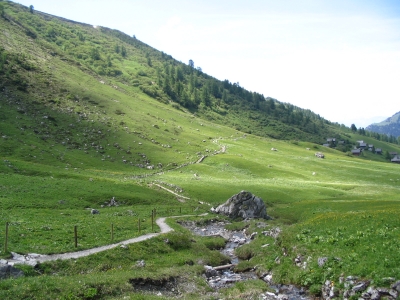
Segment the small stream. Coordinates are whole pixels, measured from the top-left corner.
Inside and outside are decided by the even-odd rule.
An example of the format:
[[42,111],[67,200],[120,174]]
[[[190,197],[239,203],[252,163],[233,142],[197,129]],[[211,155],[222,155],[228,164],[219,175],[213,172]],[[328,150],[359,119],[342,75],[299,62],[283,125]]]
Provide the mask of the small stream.
[[[223,222],[215,222],[200,227],[194,222],[184,222],[181,225],[188,229],[196,235],[205,236],[219,236],[224,238],[227,242],[224,248],[220,250],[220,252],[230,258],[230,263],[235,265],[239,263],[239,259],[234,253],[236,248],[251,241],[251,236],[247,236],[243,231],[229,231],[224,228],[227,223]],[[228,267],[220,270],[216,270],[210,266],[205,266],[206,270],[206,275],[208,283],[212,288],[217,289],[227,287],[234,284],[234,283],[251,279],[262,279],[253,271],[249,271],[237,273],[233,272],[233,267]],[[306,291],[293,285],[269,284],[266,282],[275,293],[267,292],[260,295],[259,299],[302,300],[311,299],[306,293]]]

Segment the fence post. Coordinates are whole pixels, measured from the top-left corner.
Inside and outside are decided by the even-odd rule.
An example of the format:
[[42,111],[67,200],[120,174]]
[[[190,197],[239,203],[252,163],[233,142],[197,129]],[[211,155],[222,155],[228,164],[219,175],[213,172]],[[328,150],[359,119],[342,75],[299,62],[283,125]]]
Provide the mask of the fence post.
[[154,221],[153,223],[154,219],[154,210],[152,210],[151,221],[152,225],[151,223],[152,229],[152,233],[154,230]]
[[76,249],[78,246],[78,240],[77,231],[77,227],[75,224],[74,229],[74,233],[75,247]]
[[9,224],[10,223],[6,222],[5,237],[5,242],[4,249],[5,253],[7,253],[8,243],[8,228]]
[[115,240],[114,239],[114,226],[112,222],[111,227],[111,241]]

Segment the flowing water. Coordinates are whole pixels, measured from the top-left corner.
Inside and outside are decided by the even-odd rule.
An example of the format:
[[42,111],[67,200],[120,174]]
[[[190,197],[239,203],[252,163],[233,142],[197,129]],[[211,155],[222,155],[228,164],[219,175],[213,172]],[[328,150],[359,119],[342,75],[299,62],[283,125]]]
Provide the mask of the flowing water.
[[[251,237],[246,235],[243,231],[229,231],[224,228],[227,223],[223,222],[215,222],[202,226],[197,225],[195,222],[184,222],[181,225],[187,228],[196,235],[205,236],[222,236],[227,242],[224,248],[220,250],[221,253],[229,257],[231,261],[231,264],[238,264],[240,260],[235,254],[235,249],[238,247],[251,241]],[[216,271],[209,268],[206,274],[208,283],[212,288],[217,289],[229,286],[237,282],[252,279],[259,279],[258,275],[253,271],[240,272],[236,273],[232,271],[232,267]],[[312,299],[306,295],[306,291],[293,285],[272,284],[270,285],[267,283],[271,289],[275,291],[274,293],[270,292],[264,293],[260,295],[259,299],[278,299],[299,300]]]

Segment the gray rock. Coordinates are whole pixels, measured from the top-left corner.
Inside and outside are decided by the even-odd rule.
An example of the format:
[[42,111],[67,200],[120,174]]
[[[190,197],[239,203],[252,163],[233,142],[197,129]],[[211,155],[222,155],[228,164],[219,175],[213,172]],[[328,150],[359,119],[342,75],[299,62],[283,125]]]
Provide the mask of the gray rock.
[[374,289],[372,291],[371,289],[370,295],[370,299],[373,300],[379,300],[381,297],[379,292],[377,291],[379,290]]
[[390,289],[389,291],[389,295],[395,299],[398,299],[399,293],[399,292],[393,289]]
[[257,232],[253,232],[250,236],[250,239],[253,240],[257,234]]
[[378,291],[380,295],[385,295],[385,296],[389,295],[389,289],[380,287],[378,287],[377,290]]
[[339,294],[339,290],[335,287],[333,286],[330,291],[329,293],[329,297],[332,298],[330,299],[337,298]]
[[266,282],[267,283],[271,284],[272,282],[272,278],[273,280],[272,275],[273,274],[266,274],[268,275],[264,276],[262,280]]
[[0,279],[6,279],[11,277],[12,278],[16,278],[20,277],[24,275],[23,271],[20,270],[10,265],[5,264],[1,264],[0,267]]
[[318,263],[319,267],[321,267],[328,261],[328,257],[319,257],[318,259]]
[[241,191],[241,192],[233,196],[224,203],[225,204],[220,205],[214,210],[216,213],[226,215],[234,219],[240,217],[244,219],[251,218],[261,218],[268,219],[266,211],[266,207],[262,199],[253,195],[252,193],[245,191]]
[[400,292],[400,280],[397,281],[391,285],[391,288],[399,292]]
[[100,212],[98,210],[94,209],[92,209],[91,212],[91,214],[100,214]]
[[218,275],[218,273],[213,267],[209,266],[204,266],[205,270],[205,274],[207,278],[209,278],[214,277]]
[[363,291],[367,288],[368,284],[368,282],[361,282],[356,285],[352,287],[352,291],[356,293],[362,291]]
[[135,266],[138,267],[142,268],[146,266],[146,264],[144,260],[140,260],[136,262]]
[[371,295],[369,293],[365,292],[361,294],[361,298],[366,299],[370,299],[371,297]]

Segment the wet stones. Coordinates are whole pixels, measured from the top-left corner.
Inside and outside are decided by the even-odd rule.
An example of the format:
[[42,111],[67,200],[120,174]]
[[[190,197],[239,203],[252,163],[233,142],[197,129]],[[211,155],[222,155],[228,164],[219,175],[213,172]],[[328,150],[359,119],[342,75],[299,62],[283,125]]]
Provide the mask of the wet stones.
[[212,267],[207,265],[204,266],[205,270],[205,276],[208,278],[210,278],[218,276],[218,272]]
[[391,288],[375,287],[372,285],[370,285],[372,281],[366,280],[357,281],[357,277],[349,276],[345,278],[342,275],[339,279],[339,283],[342,283],[344,286],[344,290],[340,290],[336,287],[334,282],[330,280],[326,280],[321,290],[322,295],[322,299],[333,299],[339,297],[346,299],[357,297],[360,299],[372,300],[387,299],[396,299],[399,297],[400,281],[394,282],[391,286]]

